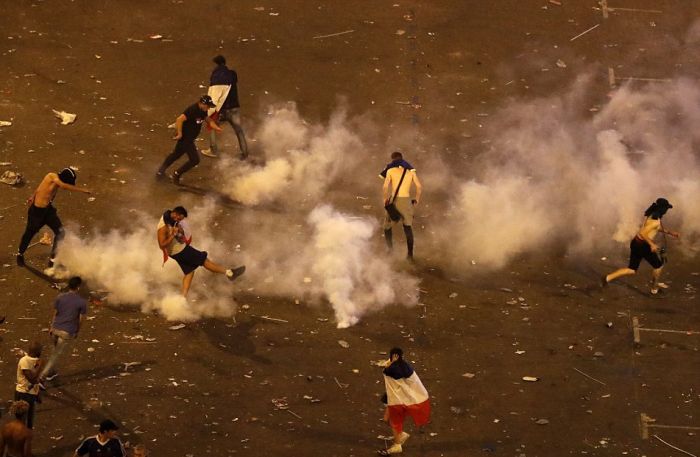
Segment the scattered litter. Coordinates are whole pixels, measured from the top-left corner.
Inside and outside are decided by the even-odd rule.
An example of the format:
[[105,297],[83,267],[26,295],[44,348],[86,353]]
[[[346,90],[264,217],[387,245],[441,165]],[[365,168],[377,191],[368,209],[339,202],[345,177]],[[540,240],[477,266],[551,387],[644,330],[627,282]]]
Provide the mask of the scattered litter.
[[0,176],[0,182],[13,186],[18,186],[23,184],[24,180],[21,174],[19,173],[7,170]]
[[607,322],[606,325],[607,328],[612,328],[613,326],[613,322]]
[[458,293],[454,292],[449,294],[449,298],[456,298],[458,295]]
[[545,425],[549,423],[550,422],[546,419],[542,418],[535,421],[536,424],[541,425]]
[[68,112],[62,111],[52,110],[55,116],[61,120],[61,125],[66,125],[70,124],[74,122],[77,116],[76,114],[66,113]]
[[516,353],[514,354],[521,355],[523,354],[527,351],[522,350],[518,350],[514,352]]
[[453,414],[458,415],[462,413],[462,409],[458,407],[452,406],[451,405],[450,410]]
[[95,350],[96,349],[92,347],[88,347],[87,350],[87,352],[94,352]]
[[604,353],[599,351],[594,353],[594,357],[603,357],[604,355]]
[[570,42],[575,40],[586,34],[600,26],[600,24],[596,24],[583,32],[577,35],[570,39]]
[[97,199],[94,197],[88,197],[87,201],[89,202],[93,202]]
[[311,283],[312,281],[313,280],[309,277],[304,277],[303,280],[304,283]]
[[290,321],[282,319],[277,318],[273,318],[266,315],[264,316],[258,316],[262,319],[276,322],[287,323]]
[[563,60],[559,59],[558,59],[556,63],[557,67],[562,68],[567,68],[567,66],[566,64]]
[[437,435],[439,434],[435,432],[432,432],[428,434],[432,437],[438,436]]
[[179,330],[184,328],[187,326],[184,324],[179,324],[168,327],[171,330]]
[[560,1],[556,0],[549,0],[549,3],[554,5],[561,6],[562,6],[562,3]]
[[319,39],[333,37],[346,34],[352,33],[355,31],[353,30],[347,30],[345,31],[339,32],[331,34],[314,36],[313,39]]
[[0,127],[12,126],[12,122],[8,121],[0,121]]
[[539,377],[525,376],[521,378],[523,379],[521,380],[529,382],[535,382],[539,381]]
[[474,373],[467,372],[462,375],[462,376],[469,379],[476,377]]
[[338,344],[342,347],[345,348],[349,348],[350,346],[351,345],[347,342],[343,340],[338,340]]
[[62,439],[63,437],[63,435],[58,435],[60,436],[50,436],[50,440],[51,439],[55,441],[58,441]]
[[150,39],[155,40],[159,40],[163,38],[163,36],[158,34],[154,35],[149,36]]
[[405,30],[399,29],[396,31],[396,35],[400,36],[405,34]]

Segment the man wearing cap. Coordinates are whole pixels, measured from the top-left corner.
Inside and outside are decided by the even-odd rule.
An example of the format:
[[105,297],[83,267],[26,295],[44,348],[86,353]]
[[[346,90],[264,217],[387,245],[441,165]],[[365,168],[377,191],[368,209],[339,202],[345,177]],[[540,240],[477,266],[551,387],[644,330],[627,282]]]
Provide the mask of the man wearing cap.
[[70,168],[65,168],[58,173],[51,172],[46,174],[34,193],[26,202],[29,206],[26,227],[20,243],[16,259],[18,266],[24,266],[24,254],[32,239],[44,225],[48,225],[54,233],[54,239],[49,262],[49,267],[53,266],[53,260],[58,242],[63,238],[62,224],[52,203],[59,189],[63,189],[90,194],[89,189],[75,187],[77,176],[74,170]]
[[175,147],[172,153],[167,156],[156,174],[156,178],[162,178],[167,168],[183,155],[187,154],[189,160],[175,171],[171,176],[174,183],[179,186],[181,176],[186,172],[197,165],[200,161],[199,153],[195,145],[195,141],[199,134],[203,123],[205,122],[214,130],[220,132],[221,128],[207,115],[207,109],[217,107],[209,95],[205,95],[200,98],[198,102],[188,107],[181,115],[177,117],[175,124],[176,132],[175,140],[177,140]]
[[[231,125],[236,134],[239,145],[240,153],[239,160],[245,160],[248,155],[248,148],[244,132],[241,126],[240,113],[240,108],[237,85],[238,79],[236,71],[227,67],[225,56],[218,55],[212,59],[216,66],[210,75],[210,85],[208,91],[208,95],[210,95],[217,106],[209,110],[209,115],[214,116],[218,114],[218,121],[222,123],[227,122]],[[202,150],[203,155],[211,157],[217,157],[217,152],[216,131],[212,129],[210,133],[210,149]]]
[[679,232],[666,229],[662,226],[661,219],[669,209],[674,208],[666,198],[658,198],[644,213],[645,218],[639,231],[630,243],[630,256],[628,266],[617,270],[601,278],[601,283],[604,287],[611,281],[623,276],[636,274],[642,260],[646,260],[653,268],[650,294],[655,294],[659,293],[659,287],[666,288],[667,286],[659,281],[664,263],[663,250],[653,240],[659,232],[677,238],[681,237]]
[[117,437],[118,426],[112,421],[108,419],[101,422],[99,428],[99,432],[96,436],[85,439],[74,453],[74,457],[81,457],[85,456],[92,457],[126,457],[126,452],[122,443]]

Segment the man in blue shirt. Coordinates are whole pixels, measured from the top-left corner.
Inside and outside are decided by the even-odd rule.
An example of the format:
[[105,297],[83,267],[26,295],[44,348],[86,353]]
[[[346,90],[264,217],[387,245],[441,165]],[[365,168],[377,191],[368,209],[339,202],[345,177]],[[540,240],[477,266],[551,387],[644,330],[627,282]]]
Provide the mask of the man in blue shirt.
[[69,279],[68,285],[69,291],[58,296],[54,302],[54,309],[50,333],[53,340],[54,349],[45,366],[39,378],[50,381],[56,377],[57,373],[54,368],[58,359],[70,342],[76,338],[83,318],[87,311],[87,301],[77,293],[82,282],[81,278],[76,276]]
[[74,453],[74,457],[81,457],[85,456],[92,457],[126,457],[126,452],[121,442],[117,437],[117,433],[118,427],[112,420],[104,420],[100,425],[99,431],[98,435],[84,440]]

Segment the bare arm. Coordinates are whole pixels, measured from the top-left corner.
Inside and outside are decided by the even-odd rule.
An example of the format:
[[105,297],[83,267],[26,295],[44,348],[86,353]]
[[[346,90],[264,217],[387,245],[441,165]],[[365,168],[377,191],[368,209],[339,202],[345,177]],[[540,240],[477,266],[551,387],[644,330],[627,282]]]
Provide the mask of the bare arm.
[[420,201],[422,193],[422,185],[416,173],[414,173],[413,180],[414,183],[416,187],[415,204],[417,205]]
[[183,123],[187,120],[187,117],[183,114],[182,114],[176,118],[175,127],[176,125],[176,135],[173,139],[178,140],[182,138],[182,127]]
[[52,182],[58,186],[60,188],[72,191],[76,191],[88,194],[92,193],[89,189],[83,188],[78,187],[64,182],[60,180],[57,176],[52,176]]
[[31,451],[32,433],[33,432],[29,431],[25,439],[23,449],[23,457],[32,457]]
[[391,177],[388,172],[384,181],[382,194],[383,198],[383,201],[385,205],[388,203],[391,196],[390,192],[391,184]]
[[224,131],[216,124],[216,123],[214,120],[209,117],[207,117],[206,121],[210,128],[218,132]]
[[160,228],[159,227],[157,234],[159,246],[162,249],[166,249],[169,244],[173,241],[177,234],[177,230],[170,230],[170,226],[166,225]]

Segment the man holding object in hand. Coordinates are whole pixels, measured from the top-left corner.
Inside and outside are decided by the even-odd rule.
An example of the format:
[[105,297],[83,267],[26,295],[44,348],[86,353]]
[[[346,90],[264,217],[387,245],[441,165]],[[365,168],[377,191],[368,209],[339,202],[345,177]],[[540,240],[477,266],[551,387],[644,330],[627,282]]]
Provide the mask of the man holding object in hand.
[[[422,186],[415,169],[404,159],[401,152],[396,151],[391,154],[391,161],[380,174],[384,181],[382,196],[385,208],[390,202],[394,204],[400,215],[399,220],[392,220],[389,214],[385,214],[383,225],[385,241],[390,251],[393,247],[392,228],[397,222],[401,221],[406,238],[407,246],[407,259],[413,262],[413,249],[414,241],[412,227],[414,207],[419,204],[422,192]],[[415,198],[410,198],[412,184],[416,187]]]

